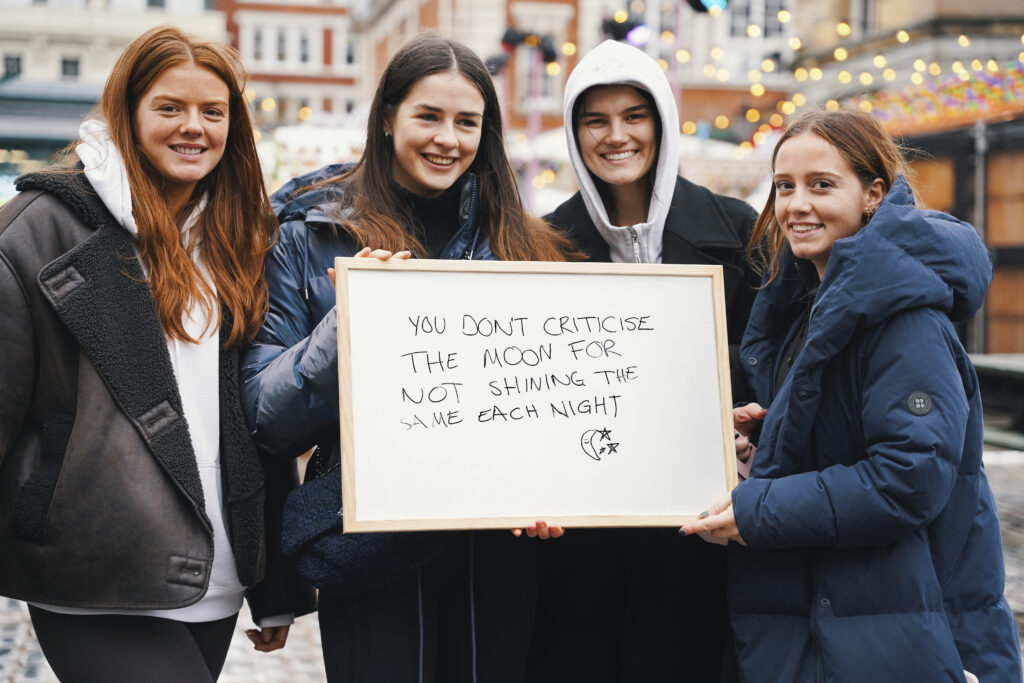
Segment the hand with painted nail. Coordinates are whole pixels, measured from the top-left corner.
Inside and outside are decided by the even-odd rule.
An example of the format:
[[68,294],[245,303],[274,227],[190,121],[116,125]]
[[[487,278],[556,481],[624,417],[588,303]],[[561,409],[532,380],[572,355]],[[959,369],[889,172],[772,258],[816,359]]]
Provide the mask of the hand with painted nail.
[[763,421],[768,411],[760,405],[756,403],[749,403],[749,404],[733,409],[734,430],[741,434],[749,439],[754,433],[758,427],[759,423]]
[[731,494],[727,494],[702,513],[699,520],[685,525],[680,529],[680,534],[684,535],[697,534],[705,541],[722,545],[731,540],[743,545],[747,545],[738,531],[732,506]]
[[[550,526],[544,521],[537,521],[534,525],[530,525],[525,528],[527,537],[545,539],[555,539],[561,537],[565,532],[565,528],[558,526]],[[522,535],[523,529],[519,528],[515,528],[511,530],[514,536],[519,537]]]
[[252,643],[257,651],[264,652],[269,652],[284,648],[290,628],[290,625],[281,626],[247,629],[245,633]]

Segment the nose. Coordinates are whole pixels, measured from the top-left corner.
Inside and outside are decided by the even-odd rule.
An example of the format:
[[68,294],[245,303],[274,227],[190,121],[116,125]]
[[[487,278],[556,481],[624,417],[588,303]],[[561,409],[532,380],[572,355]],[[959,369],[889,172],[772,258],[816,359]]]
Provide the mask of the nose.
[[184,118],[181,124],[181,134],[195,136],[202,134],[203,130],[200,112],[196,109],[187,109],[184,114]]
[[437,145],[448,148],[454,148],[458,143],[453,124],[446,122],[442,122],[439,126],[433,140]]
[[612,143],[621,143],[626,141],[628,137],[624,122],[616,120],[610,122],[608,134],[608,141]]
[[788,210],[793,213],[804,214],[811,211],[811,204],[810,193],[805,189],[797,186],[789,197],[788,206]]

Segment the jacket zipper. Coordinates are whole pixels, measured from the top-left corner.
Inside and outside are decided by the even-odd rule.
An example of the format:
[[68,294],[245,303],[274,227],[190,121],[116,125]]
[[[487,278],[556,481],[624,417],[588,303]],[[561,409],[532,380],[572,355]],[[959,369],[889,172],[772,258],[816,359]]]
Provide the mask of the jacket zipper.
[[635,230],[631,227],[628,228],[631,238],[632,242],[632,246],[634,258],[635,263],[641,263],[639,243],[637,234]]
[[[468,215],[465,223],[461,224],[446,244],[444,248],[439,254],[439,258],[445,259],[456,239],[472,225],[477,212],[478,183],[474,178],[471,189],[470,200],[470,215]],[[475,250],[476,238],[473,241],[473,250]],[[472,252],[471,250],[468,260],[472,260]],[[461,214],[462,207],[461,203],[459,209]],[[479,231],[478,225],[476,230]]]

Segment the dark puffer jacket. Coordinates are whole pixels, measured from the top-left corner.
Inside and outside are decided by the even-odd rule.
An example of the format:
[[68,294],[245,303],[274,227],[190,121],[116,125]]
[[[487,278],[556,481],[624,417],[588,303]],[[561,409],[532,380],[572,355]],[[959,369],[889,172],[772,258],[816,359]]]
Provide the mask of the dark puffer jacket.
[[773,386],[782,348],[806,310],[806,287],[798,272],[800,261],[789,257],[780,276],[758,294],[741,350],[759,403],[769,406],[750,479],[736,487],[732,496],[738,529],[750,548],[731,545],[729,598],[742,681],[804,681],[964,681],[963,668],[987,682],[1021,681],[1020,652],[1014,619],[1003,596],[1004,572],[998,521],[982,462],[982,411],[976,375],[951,323],[974,315],[983,300],[993,271],[984,245],[973,228],[945,214],[915,209],[909,187],[901,178],[887,195],[874,218],[854,236],[836,242],[811,312],[806,342],[781,386]]
[[[161,324],[137,257],[135,239],[112,218],[81,173],[39,174],[19,178],[20,194],[0,210],[0,293],[4,312],[0,335],[0,559],[0,594],[27,601],[99,609],[171,609],[195,603],[208,591],[214,544],[195,458]],[[238,347],[222,348],[220,364],[220,418],[225,517],[241,584],[252,587],[263,575],[268,553],[263,531],[264,473],[246,428],[238,391]],[[255,617],[310,611],[311,595],[300,605],[286,581],[270,589],[253,609]],[[221,325],[222,341],[231,324],[228,318]]]

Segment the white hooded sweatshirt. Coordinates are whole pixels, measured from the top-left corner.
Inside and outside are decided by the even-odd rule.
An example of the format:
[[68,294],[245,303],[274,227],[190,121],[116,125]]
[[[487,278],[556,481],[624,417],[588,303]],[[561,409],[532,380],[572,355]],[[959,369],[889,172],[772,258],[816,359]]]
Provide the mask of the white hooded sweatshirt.
[[[612,262],[634,262],[661,263],[663,230],[676,183],[679,163],[679,132],[678,113],[673,94],[665,74],[655,60],[643,52],[624,43],[608,40],[599,45],[582,58],[568,78],[564,98],[564,125],[571,163],[584,203],[595,226],[610,248]],[[608,212],[580,153],[573,118],[573,110],[577,99],[588,89],[595,85],[627,84],[638,88],[652,95],[661,123],[661,140],[656,161],[654,181],[646,221],[630,226],[615,226],[610,223]]]

